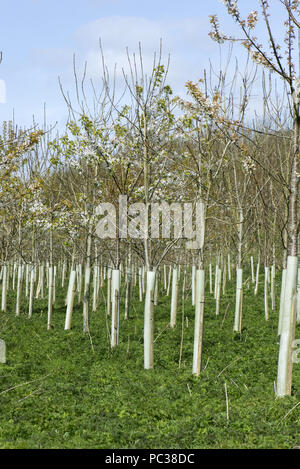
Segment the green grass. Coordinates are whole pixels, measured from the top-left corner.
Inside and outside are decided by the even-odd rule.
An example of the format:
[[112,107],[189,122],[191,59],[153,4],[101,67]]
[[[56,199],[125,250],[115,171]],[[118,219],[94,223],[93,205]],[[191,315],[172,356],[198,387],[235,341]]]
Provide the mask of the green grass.
[[[208,448],[291,448],[300,444],[300,405],[287,414],[300,400],[300,365],[295,363],[293,374],[293,396],[276,400],[274,393],[278,359],[277,312],[270,312],[270,321],[264,320],[262,283],[258,296],[254,298],[252,286],[244,291],[243,331],[241,335],[233,333],[234,305],[234,281],[222,298],[220,315],[215,317],[215,304],[211,294],[207,294],[205,317],[203,371],[198,379],[191,374],[192,363],[194,314],[189,295],[186,301],[182,366],[178,367],[181,330],[181,305],[179,300],[177,326],[173,331],[166,327],[169,320],[170,298],[161,294],[155,310],[155,370],[143,370],[143,304],[135,297],[132,304],[131,319],[124,321],[122,304],[120,322],[120,344],[114,351],[110,349],[103,299],[101,295],[98,311],[90,315],[90,336],[82,334],[82,306],[75,306],[71,331],[64,331],[65,310],[64,301],[65,292],[59,291],[53,314],[53,329],[47,332],[47,300],[35,300],[33,318],[27,319],[27,300],[23,299],[21,316],[17,318],[14,312],[15,295],[9,294],[8,312],[0,314],[0,333],[7,345],[7,363],[0,366],[0,448],[76,448],[185,449]],[[225,382],[227,387],[229,407],[229,416],[226,411]]]

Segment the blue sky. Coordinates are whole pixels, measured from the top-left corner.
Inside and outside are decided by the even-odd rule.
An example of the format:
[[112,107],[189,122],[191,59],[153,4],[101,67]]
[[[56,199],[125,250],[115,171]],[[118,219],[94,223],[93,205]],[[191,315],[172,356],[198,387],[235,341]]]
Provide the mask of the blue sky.
[[[224,31],[231,33],[235,30],[235,26],[227,15],[224,5],[218,0],[69,0],[11,0],[1,4],[0,31],[0,48],[3,52],[3,61],[0,67],[0,79],[4,80],[6,85],[6,103],[0,105],[0,121],[11,119],[14,111],[15,121],[22,126],[30,126],[34,114],[36,122],[42,122],[44,103],[46,103],[48,124],[57,123],[61,129],[68,113],[58,83],[59,75],[65,90],[72,94],[74,90],[74,82],[72,60],[75,53],[79,74],[85,61],[88,61],[88,76],[96,80],[101,78],[101,66],[98,41],[101,36],[107,67],[112,70],[116,62],[120,74],[122,66],[126,68],[126,47],[132,52],[137,52],[139,40],[142,45],[145,67],[151,68],[154,51],[158,51],[160,38],[163,40],[163,49],[165,58],[170,52],[171,62],[168,81],[176,93],[184,94],[184,85],[187,80],[196,80],[202,76],[204,68],[208,68],[210,60],[217,71],[220,63],[220,48],[207,36],[210,28],[208,15],[217,13]],[[247,12],[257,8],[257,0],[242,0],[241,3]],[[283,21],[276,9],[274,16],[275,25]],[[241,54],[238,48],[234,52],[241,61]],[[227,46],[223,46],[223,57],[226,57]],[[280,0],[272,0],[273,4]]]

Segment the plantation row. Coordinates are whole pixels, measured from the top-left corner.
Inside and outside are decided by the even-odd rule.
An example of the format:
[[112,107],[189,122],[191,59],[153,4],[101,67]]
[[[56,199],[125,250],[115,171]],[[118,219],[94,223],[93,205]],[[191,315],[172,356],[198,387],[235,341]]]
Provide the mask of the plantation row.
[[[47,330],[52,329],[52,313],[56,300],[56,291],[58,287],[65,291],[65,330],[71,329],[74,304],[83,305],[83,331],[89,333],[89,310],[93,313],[98,311],[107,318],[107,327],[112,348],[119,344],[119,334],[120,314],[127,320],[130,316],[132,296],[136,294],[142,303],[146,293],[146,270],[135,262],[131,264],[129,258],[124,266],[120,263],[120,269],[116,270],[112,267],[95,262],[92,271],[92,279],[86,289],[86,278],[90,279],[91,272],[86,271],[83,278],[82,264],[68,265],[64,260],[50,268],[49,264],[39,263],[38,265],[20,264],[13,262],[6,264],[1,268],[0,276],[1,286],[1,310],[7,313],[7,296],[10,290],[16,297],[15,316],[27,314],[28,318],[32,318],[35,300],[48,298]],[[191,295],[191,305],[196,306],[197,271],[195,266],[190,267],[183,265],[175,266],[163,264],[156,274],[156,279],[150,294],[151,323],[144,322],[144,365],[146,369],[154,367],[153,345],[154,317],[153,309],[158,305],[159,291],[170,298],[170,320],[169,325],[172,329],[176,326],[178,313],[184,318],[184,303],[187,295]],[[230,254],[225,258],[217,259],[215,266],[209,262],[206,287],[215,300],[215,316],[220,314],[221,295],[226,295],[226,281],[235,280],[241,299],[236,301],[233,331],[242,333],[242,305],[243,289],[253,288],[253,295],[257,296],[259,285],[260,262],[254,267],[253,255],[248,266],[249,277],[244,281],[244,285],[239,283],[238,268],[235,275]],[[276,294],[275,265],[264,267],[264,302],[265,320],[269,320],[269,311],[274,311],[276,316],[279,309],[278,336],[281,332],[283,312],[283,289],[279,298]],[[300,281],[297,287],[297,301],[296,320],[300,324]],[[194,348],[193,374],[199,375],[197,349]],[[22,298],[27,300],[28,310],[21,309]],[[195,328],[195,345],[197,345],[197,322]],[[121,298],[123,299],[124,311],[120,311]]]
[[[61,288],[65,288],[68,274],[69,279],[65,303],[67,308],[66,329],[71,327],[72,312],[76,293],[77,295],[77,305],[82,303],[82,288],[83,284],[82,265],[69,266],[63,261],[53,266],[52,279],[50,270],[49,263],[35,265],[13,262],[5,264],[0,270],[1,294],[1,310],[7,313],[7,295],[10,289],[16,293],[16,303],[15,312],[16,316],[20,316],[20,307],[22,295],[28,299],[28,318],[32,317],[34,299],[44,299],[46,294],[49,298],[49,302],[56,303],[56,285],[60,280]],[[153,293],[153,304],[157,305],[158,285],[160,281],[167,296],[171,295],[172,311],[170,317],[170,324],[175,326],[176,322],[178,295],[178,286],[182,272],[183,294],[186,288],[191,291],[192,306],[195,306],[196,279],[196,266],[189,267],[184,265],[174,266],[164,264],[156,273],[157,279]],[[125,284],[124,288],[126,296],[124,318],[128,319],[133,286],[138,287],[139,301],[142,302],[146,291],[146,272],[144,266],[140,267],[134,262],[132,266],[127,262],[124,268],[122,263],[118,272],[119,276],[119,288],[121,288],[121,279]],[[103,288],[104,280],[107,280],[106,299],[102,294],[106,307],[106,314],[110,316],[113,299],[112,289],[113,266],[104,265],[96,262],[93,267],[93,278],[91,291],[87,294],[92,300],[92,311],[96,311],[98,305],[100,287]],[[226,293],[226,280],[232,280],[232,266],[229,253],[227,262],[218,259],[214,269],[211,262],[208,267],[209,281],[209,290],[210,294],[214,293],[214,297],[216,301],[216,315],[220,314],[220,300],[221,292]],[[271,301],[271,311],[275,310],[275,265],[271,269],[267,266],[264,267],[264,293],[265,319],[269,319],[269,305]],[[252,255],[249,264],[255,296],[258,291],[258,282],[260,270],[260,261],[255,268]],[[297,322],[299,318],[299,304],[297,300]],[[249,289],[250,276],[244,283]],[[48,328],[51,328],[51,316],[48,321]],[[240,326],[236,331],[240,330]]]

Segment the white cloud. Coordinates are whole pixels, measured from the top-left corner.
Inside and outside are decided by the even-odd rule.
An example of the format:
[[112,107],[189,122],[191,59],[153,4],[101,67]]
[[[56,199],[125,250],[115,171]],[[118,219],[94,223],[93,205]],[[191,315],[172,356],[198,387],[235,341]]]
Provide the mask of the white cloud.
[[6,85],[4,80],[0,79],[0,104],[4,104],[6,101]]
[[[123,67],[126,73],[130,73],[126,51],[126,47],[132,59],[133,52],[138,57],[139,42],[141,43],[144,71],[149,74],[152,70],[154,53],[158,54],[161,40],[163,48],[163,54],[162,63],[167,64],[169,53],[171,58],[168,80],[175,89],[183,90],[186,80],[199,78],[205,68],[209,63],[209,57],[213,56],[218,49],[208,36],[209,26],[206,18],[199,18],[165,19],[153,20],[142,17],[129,16],[125,17],[117,16],[100,18],[76,30],[75,39],[78,45],[80,60],[88,62],[88,72],[93,79],[101,74],[101,60],[99,44],[99,38],[101,40],[106,66],[112,75],[116,64],[117,68],[116,77],[121,79]],[[137,65],[139,61],[137,57]]]
[[[96,20],[79,27],[62,45],[51,48],[34,48],[28,65],[18,69],[18,77],[14,76],[10,84],[10,90],[15,89],[14,93],[10,93],[9,105],[18,110],[18,115],[25,116],[30,120],[33,112],[37,115],[41,115],[43,108],[43,102],[47,103],[49,120],[53,121],[65,119],[66,109],[59,87],[57,77],[60,75],[65,92],[69,92],[72,99],[76,99],[72,60],[75,52],[78,77],[80,81],[86,60],[88,64],[88,73],[86,78],[87,88],[87,94],[91,97],[88,86],[89,77],[95,80],[98,86],[102,75],[101,57],[99,45],[99,38],[101,38],[106,65],[112,77],[116,63],[117,65],[117,85],[123,83],[122,67],[128,75],[130,73],[126,51],[127,46],[131,59],[134,52],[137,57],[137,63],[139,67],[138,53],[139,41],[142,47],[144,71],[148,74],[152,72],[154,52],[158,53],[161,39],[163,44],[163,52],[162,63],[166,64],[170,53],[171,59],[167,82],[171,85],[175,93],[182,95],[185,91],[185,82],[189,80],[196,80],[203,75],[203,69],[209,67],[209,59],[219,67],[218,46],[208,37],[209,23],[206,17],[192,17],[151,19],[140,16],[108,16]],[[18,86],[17,82],[23,85]]]

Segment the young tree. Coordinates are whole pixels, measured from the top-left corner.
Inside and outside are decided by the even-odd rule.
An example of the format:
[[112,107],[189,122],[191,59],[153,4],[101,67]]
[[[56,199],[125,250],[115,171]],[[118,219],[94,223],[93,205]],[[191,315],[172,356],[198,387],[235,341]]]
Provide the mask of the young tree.
[[[213,39],[220,43],[227,41],[238,41],[246,48],[254,61],[276,74],[287,86],[291,97],[290,106],[293,134],[293,148],[290,163],[288,181],[288,209],[287,232],[288,243],[287,254],[287,267],[285,287],[285,297],[279,350],[277,384],[277,396],[281,397],[291,394],[292,374],[292,344],[295,332],[295,313],[297,266],[297,257],[298,251],[297,242],[299,227],[298,202],[299,194],[299,172],[300,130],[300,115],[299,111],[300,93],[299,58],[297,54],[297,32],[300,23],[299,0],[284,0],[280,2],[282,6],[282,13],[285,17],[285,34],[281,43],[277,41],[271,23],[270,4],[265,0],[257,0],[260,7],[260,16],[257,10],[251,11],[246,18],[243,18],[237,0],[223,0],[228,13],[239,27],[243,36],[242,40],[224,35],[220,30],[217,15],[211,15],[212,30],[210,34]],[[255,34],[255,29],[260,19],[265,27],[266,40],[259,41]],[[284,46],[284,53],[280,52]],[[267,45],[262,44],[267,41]]]

